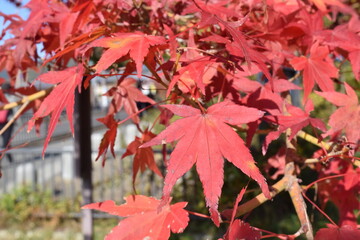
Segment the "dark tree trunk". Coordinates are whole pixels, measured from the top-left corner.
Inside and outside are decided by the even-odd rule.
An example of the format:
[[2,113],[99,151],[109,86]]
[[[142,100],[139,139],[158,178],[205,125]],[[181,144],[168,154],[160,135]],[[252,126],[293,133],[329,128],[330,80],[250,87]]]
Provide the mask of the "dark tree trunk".
[[[91,152],[92,154],[91,145],[91,115],[90,92],[90,86],[85,91],[84,87],[80,95],[76,89],[75,109],[74,113],[75,141],[75,161],[77,165],[77,175],[81,178],[82,186],[82,205],[88,204],[93,202],[92,195],[93,190],[92,183],[92,167]],[[82,212],[82,229],[84,240],[93,240],[93,220],[92,213],[90,209],[83,209]]]

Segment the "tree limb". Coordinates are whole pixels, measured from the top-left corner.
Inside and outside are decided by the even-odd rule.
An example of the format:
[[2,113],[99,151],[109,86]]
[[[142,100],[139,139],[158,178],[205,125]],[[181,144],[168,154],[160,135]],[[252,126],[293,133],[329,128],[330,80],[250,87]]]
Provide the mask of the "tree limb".
[[31,102],[35,100],[48,95],[52,90],[55,86],[54,87],[48,88],[49,89],[39,91],[31,95],[23,97],[22,99],[16,102],[13,102],[0,106],[0,110],[6,110],[14,108],[17,106],[25,104],[27,102]]

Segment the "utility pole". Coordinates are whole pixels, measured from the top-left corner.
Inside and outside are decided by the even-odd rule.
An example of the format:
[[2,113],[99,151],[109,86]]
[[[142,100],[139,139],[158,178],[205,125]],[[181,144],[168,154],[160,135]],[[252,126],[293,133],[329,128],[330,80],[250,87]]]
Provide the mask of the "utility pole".
[[[91,114],[90,91],[90,86],[85,90],[83,87],[80,95],[76,89],[75,100],[74,122],[75,140],[75,162],[77,166],[77,176],[80,177],[82,186],[82,206],[93,202],[92,170],[91,147]],[[85,240],[93,240],[93,218],[91,209],[83,209],[81,218],[82,226],[82,232]]]

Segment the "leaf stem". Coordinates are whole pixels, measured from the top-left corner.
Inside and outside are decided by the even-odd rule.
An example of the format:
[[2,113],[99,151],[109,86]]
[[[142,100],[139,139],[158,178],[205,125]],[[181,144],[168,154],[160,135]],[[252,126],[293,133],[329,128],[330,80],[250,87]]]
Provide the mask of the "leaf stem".
[[338,226],[327,214],[323,211],[313,202],[304,194],[306,193],[303,193],[302,196],[308,201],[322,214],[334,225],[338,227]]
[[211,219],[211,217],[207,215],[195,212],[187,210],[186,210],[188,213],[193,215],[196,216],[200,217],[205,218]]
[[162,85],[163,87],[168,88],[167,84],[164,83],[161,78],[153,68],[145,61],[144,64],[149,70],[155,78],[155,81]]
[[348,174],[338,174],[336,175],[329,176],[322,178],[321,178],[311,183],[303,188],[304,189],[304,193],[305,192],[311,187],[317,183],[321,182],[322,181],[334,178],[344,177],[344,176]]

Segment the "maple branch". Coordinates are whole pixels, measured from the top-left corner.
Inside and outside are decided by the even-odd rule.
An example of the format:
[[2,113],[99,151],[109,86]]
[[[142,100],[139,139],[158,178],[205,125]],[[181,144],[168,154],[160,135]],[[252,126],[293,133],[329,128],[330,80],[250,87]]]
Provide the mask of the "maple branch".
[[306,210],[306,204],[304,198],[303,190],[299,184],[297,176],[291,175],[288,180],[288,186],[286,190],[288,191],[291,198],[296,211],[298,217],[301,223],[301,227],[295,235],[299,236],[303,233],[305,233],[307,239],[314,239],[312,226],[310,222],[309,217]]
[[[319,147],[326,150],[326,151],[331,149],[331,145],[329,143],[322,141],[320,141],[315,137],[301,130],[297,133],[297,136]],[[317,163],[323,161],[317,158],[308,158],[310,159],[306,159],[304,163],[307,164],[312,164]],[[356,167],[360,167],[360,160],[353,157],[348,157],[354,159],[354,164]],[[341,154],[343,153],[337,154],[329,154],[326,156],[324,157],[342,157]]]
[[295,75],[287,80],[290,82],[292,82],[297,79],[300,75],[300,71],[297,71]]
[[307,164],[314,164],[320,162],[320,160],[316,158],[308,158],[310,159],[306,159],[304,162],[305,166]]
[[[299,184],[298,178],[294,175],[294,171],[292,173],[288,172],[288,180],[286,184],[286,189],[289,193],[297,215],[300,221],[301,225],[300,229],[295,233],[295,236],[299,236],[304,233],[305,233],[307,239],[310,240],[314,239],[312,225],[308,216],[306,208],[306,204],[302,194],[303,190]],[[285,161],[292,165],[294,170],[294,159],[296,155],[296,149],[294,145],[295,139],[290,140],[291,130],[289,127],[286,131],[286,154]]]
[[323,149],[328,150],[330,149],[330,144],[327,143],[323,141],[320,141],[315,137],[310,134],[307,133],[302,130],[300,130],[297,134],[297,136],[317,146],[321,148],[325,148]]
[[2,135],[13,123],[21,114],[23,110],[27,107],[30,102],[28,101],[24,103],[18,110],[14,115],[6,124],[0,131],[0,135]]
[[29,102],[29,103],[40,98],[48,95],[54,87],[50,87],[52,88],[47,88],[49,89],[39,91],[31,95],[24,97],[20,100],[15,102],[13,102],[0,106],[0,110],[8,110],[16,107],[17,106],[25,104],[25,103]]
[[[264,193],[261,193],[254,198],[243,204],[239,205],[238,209],[237,209],[235,217],[239,217],[245,214],[250,212],[257,207],[262,204],[269,200],[269,199],[265,197]],[[290,163],[286,165],[285,170],[285,174],[283,178],[269,188],[272,190],[270,191],[271,197],[275,196],[279,193],[286,189],[287,183],[289,178],[293,173],[295,168],[293,163]],[[228,209],[230,210],[225,210],[222,214],[223,216],[227,218],[229,211],[231,216],[232,209]]]

